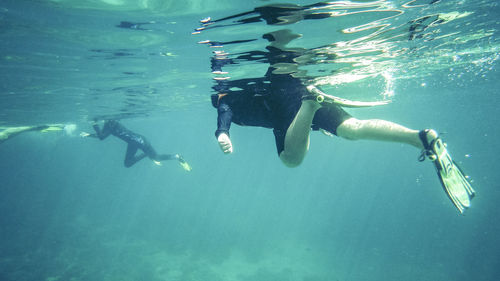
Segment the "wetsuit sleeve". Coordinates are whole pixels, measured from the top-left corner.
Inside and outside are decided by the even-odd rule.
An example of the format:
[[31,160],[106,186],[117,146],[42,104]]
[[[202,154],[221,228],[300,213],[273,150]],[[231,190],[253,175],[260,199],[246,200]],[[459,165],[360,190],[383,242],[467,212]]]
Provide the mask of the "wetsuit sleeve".
[[216,138],[218,138],[221,133],[226,133],[229,137],[229,131],[233,114],[231,109],[229,105],[221,100],[219,105],[217,108],[218,113],[217,124],[217,129],[215,133]]
[[107,123],[105,123],[102,130],[100,129],[98,124],[94,124],[93,127],[96,133],[96,136],[101,140],[102,140],[109,136],[111,132],[110,131],[109,126],[107,126]]

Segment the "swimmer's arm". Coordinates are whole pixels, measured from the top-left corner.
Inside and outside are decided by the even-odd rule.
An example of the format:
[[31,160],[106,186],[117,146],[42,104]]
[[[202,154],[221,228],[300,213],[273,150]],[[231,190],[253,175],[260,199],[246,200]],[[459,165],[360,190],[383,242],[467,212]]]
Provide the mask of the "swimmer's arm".
[[[104,126],[102,130],[100,128],[98,124],[94,121],[92,122],[92,126],[95,131],[95,133],[90,133],[82,131],[80,134],[80,137],[87,137],[96,138],[102,140],[108,136],[110,135],[109,130],[106,130],[106,126]],[[108,133],[105,132],[107,131]]]
[[106,138],[111,134],[110,130],[108,126],[104,125],[102,131],[100,128],[98,124],[94,122],[93,127],[95,131],[97,133],[88,135],[91,137],[95,137],[101,140],[105,139]]
[[226,133],[228,136],[232,120],[232,116],[233,114],[231,108],[225,103],[221,103],[218,107],[217,129],[215,133],[216,137],[218,138],[221,133]]
[[225,103],[221,103],[218,107],[217,129],[215,133],[217,140],[222,151],[226,154],[232,153],[233,149],[231,141],[229,135],[229,131],[231,123],[232,117],[232,111],[230,107]]

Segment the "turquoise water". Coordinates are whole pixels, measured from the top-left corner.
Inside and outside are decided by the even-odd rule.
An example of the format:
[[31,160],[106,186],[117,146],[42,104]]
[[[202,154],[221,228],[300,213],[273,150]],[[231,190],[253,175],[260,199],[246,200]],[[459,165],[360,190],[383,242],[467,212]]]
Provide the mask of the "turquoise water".
[[[500,228],[495,203],[500,197],[496,164],[500,148],[498,144],[498,18],[500,8],[495,1],[376,1],[331,2],[338,6],[319,9],[336,16],[273,26],[264,22],[208,28],[199,34],[192,34],[204,18],[218,19],[282,1],[171,1],[123,0],[49,1],[3,0],[0,4],[0,128],[58,123],[76,125],[76,131],[26,132],[0,144],[0,280],[184,280],[258,281],[449,280],[497,280],[500,266]],[[470,176],[477,193],[467,214],[460,216],[443,191],[431,163],[416,161],[420,152],[406,145],[364,141],[353,142],[312,132],[310,151],[300,168],[286,168],[277,157],[272,130],[234,125],[230,130],[235,153],[223,156],[214,137],[217,113],[209,102],[215,75],[211,73],[210,59],[216,49],[197,42],[257,39],[251,42],[225,45],[222,49],[231,54],[265,49],[269,43],[261,35],[284,29],[302,35],[287,46],[314,50],[316,63],[298,67],[325,90],[344,98],[366,100],[393,100],[388,106],[348,110],[357,117],[387,119],[418,129],[430,127],[440,131],[453,155]],[[146,136],[160,153],[181,153],[194,169],[188,173],[173,162],[164,162],[161,167],[145,159],[129,169],[122,166],[126,145],[115,137],[101,141],[78,137],[81,131],[90,132],[92,118],[119,118],[126,127]],[[263,76],[268,65],[259,61],[245,61],[226,67],[232,80]],[[429,25],[424,27],[410,41],[409,28],[418,21]],[[131,29],[121,22],[144,23]],[[314,1],[289,1],[301,5],[311,5]],[[232,24],[231,19],[211,26]]]

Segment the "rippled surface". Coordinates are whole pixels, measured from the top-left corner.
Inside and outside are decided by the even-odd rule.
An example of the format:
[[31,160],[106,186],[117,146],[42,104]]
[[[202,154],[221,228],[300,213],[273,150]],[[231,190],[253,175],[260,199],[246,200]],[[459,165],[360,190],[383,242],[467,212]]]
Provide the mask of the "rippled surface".
[[[287,30],[293,37],[282,48],[301,52],[293,66],[296,75],[307,77],[308,81],[347,98],[389,98],[398,92],[394,85],[401,79],[417,79],[425,83],[434,73],[449,72],[449,79],[458,79],[467,72],[485,76],[498,57],[497,24],[494,11],[498,9],[496,2],[483,1],[337,1],[314,4],[301,1],[297,4],[280,4],[282,8],[271,10],[268,2],[260,2],[261,6],[217,0],[217,6],[205,1],[10,1],[2,1],[0,10],[1,62],[1,119],[4,124],[30,124],[38,122],[56,122],[81,121],[98,116],[125,116],[154,115],[174,109],[181,109],[207,103],[210,90],[210,52],[195,43],[206,40],[228,42],[239,40],[254,40],[250,42],[228,45],[223,48],[229,54],[264,50],[268,42],[261,37],[266,33]],[[266,63],[254,60],[228,68],[232,79],[255,77],[265,74]],[[200,19],[210,16],[215,20],[248,11],[253,13],[211,23],[200,34],[190,35]],[[280,65],[285,70],[292,65]]]
[[[487,73],[498,58],[498,42],[494,36],[497,22],[486,10],[489,6],[496,7],[495,3],[442,3],[438,1],[412,1],[408,2],[388,1],[336,1],[305,6],[293,5],[272,5],[261,7],[245,13],[221,19],[213,19],[204,23],[194,33],[198,36],[203,35],[212,39],[199,42],[224,51],[230,59],[232,54],[253,53],[265,49],[265,45],[276,46],[284,51],[297,53],[292,62],[273,66],[297,77],[302,77],[306,83],[327,86],[344,96],[355,95],[362,91],[365,97],[371,93],[365,89],[372,84],[386,84],[374,92],[388,98],[395,94],[393,87],[394,81],[405,79],[425,79],[441,71],[450,71],[450,78],[458,78],[466,72]],[[255,75],[255,63],[239,63],[227,68],[238,77],[246,77],[250,74]],[[282,34],[270,44],[265,39],[265,32],[274,33],[278,31]],[[483,20],[480,25],[475,23],[478,17]],[[350,86],[349,90],[338,89],[346,85]],[[473,4],[483,4],[483,6],[473,6]],[[250,58],[255,62],[260,58]]]

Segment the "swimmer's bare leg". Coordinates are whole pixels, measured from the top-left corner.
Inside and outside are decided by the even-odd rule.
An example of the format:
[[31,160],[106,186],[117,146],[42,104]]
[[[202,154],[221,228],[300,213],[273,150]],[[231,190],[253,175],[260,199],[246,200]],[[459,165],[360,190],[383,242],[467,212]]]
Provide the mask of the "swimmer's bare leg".
[[320,104],[312,100],[303,100],[300,108],[294,119],[287,130],[284,142],[284,149],[279,156],[282,162],[289,167],[296,167],[302,162],[309,148],[309,136],[313,119],[316,112],[321,106]]
[[[355,118],[351,118],[344,121],[337,129],[337,135],[340,137],[351,140],[374,140],[394,142],[405,143],[413,146],[419,149],[423,149],[423,144],[419,137],[419,131],[407,128],[401,125],[389,121],[372,119],[370,120],[360,120]],[[437,135],[432,137],[437,137]]]
[[133,144],[128,144],[124,162],[125,167],[127,167],[127,168],[132,166],[139,161],[143,159],[147,156],[145,153],[142,153],[138,155],[136,155],[136,153],[138,150],[138,146],[137,146]]

